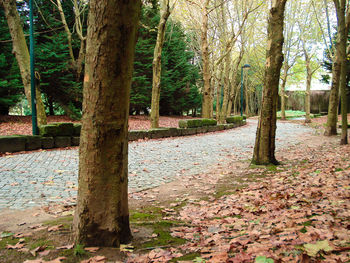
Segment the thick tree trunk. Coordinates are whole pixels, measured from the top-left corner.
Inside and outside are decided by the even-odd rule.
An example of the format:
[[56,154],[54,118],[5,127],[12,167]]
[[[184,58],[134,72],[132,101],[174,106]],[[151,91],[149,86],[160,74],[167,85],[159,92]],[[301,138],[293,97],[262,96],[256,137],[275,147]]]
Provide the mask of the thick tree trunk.
[[[338,34],[336,43],[335,48],[336,46],[335,54],[333,58],[332,73],[332,82],[330,95],[329,102],[328,111],[327,122],[324,135],[329,136],[336,135],[337,133],[338,108],[339,102],[339,87],[341,71],[341,52],[339,47],[340,43],[339,44],[340,38],[340,34]],[[338,26],[338,30],[339,32],[340,22],[339,17],[337,17],[338,21],[337,20]],[[337,6],[337,1],[339,6],[339,0],[334,0],[335,5]],[[340,0],[343,1],[345,0]]]
[[202,112],[202,118],[210,118],[212,105],[211,94],[212,93],[210,83],[211,76],[210,71],[209,59],[208,36],[207,37],[208,31],[208,8],[209,0],[205,0],[203,6],[202,10],[201,39],[201,44],[202,60],[203,67],[202,69],[203,73],[203,77]]
[[87,50],[84,83],[82,128],[79,152],[79,184],[77,205],[73,221],[76,244],[84,244],[90,246],[119,246],[121,242],[128,242],[131,238],[129,223],[128,198],[128,119],[130,90],[133,67],[134,52],[141,4],[140,0],[109,0],[103,1],[91,0],[88,23]]
[[[324,134],[325,136],[329,136],[336,135],[337,133],[337,128],[336,126],[338,118],[339,93],[339,87],[341,68],[341,64],[339,60],[340,58],[337,50],[333,60],[332,77],[332,82],[329,100],[328,113],[327,117],[327,121]],[[338,46],[337,43],[336,46]]]
[[[17,9],[15,0],[0,0],[0,2],[3,6],[8,25],[12,40],[13,46],[13,52],[15,55],[20,71],[25,93],[29,106],[31,106],[31,90],[30,61],[30,57],[21,22]],[[37,117],[38,125],[43,125],[47,123],[45,109],[44,105],[41,98],[41,93],[36,86]]]
[[159,104],[160,100],[161,78],[161,61],[162,49],[163,47],[166,28],[166,23],[170,15],[170,11],[169,0],[163,0],[162,2],[161,15],[159,23],[156,44],[154,50],[154,56],[152,65],[153,69],[152,89],[151,112],[150,116],[151,122],[151,128],[159,128]]
[[261,111],[257,129],[256,138],[252,163],[259,164],[279,164],[275,157],[275,145],[276,123],[277,116],[276,116],[278,96],[278,91],[280,72],[283,61],[283,56],[282,52],[284,37],[283,38],[284,15],[285,5],[287,0],[276,0],[270,11],[268,23],[268,42],[266,59],[264,83],[264,87]]

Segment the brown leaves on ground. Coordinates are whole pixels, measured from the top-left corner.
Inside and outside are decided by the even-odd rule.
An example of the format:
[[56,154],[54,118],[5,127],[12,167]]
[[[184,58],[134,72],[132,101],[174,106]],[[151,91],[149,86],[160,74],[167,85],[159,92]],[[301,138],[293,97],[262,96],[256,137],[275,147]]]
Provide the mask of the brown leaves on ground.
[[[186,239],[187,243],[179,247],[162,250],[154,250],[144,255],[130,255],[129,262],[163,262],[175,258],[174,254],[180,253],[184,254],[197,253],[201,255],[198,262],[348,262],[350,257],[350,146],[339,146],[338,142],[325,145],[318,148],[311,148],[305,145],[299,145],[292,150],[284,153],[284,160],[286,164],[278,167],[278,171],[266,178],[262,178],[245,188],[238,190],[233,195],[227,195],[213,201],[200,200],[188,203],[177,214],[169,213],[165,219],[182,222],[184,226],[178,226],[171,229],[171,236]],[[266,170],[259,167],[250,171],[260,175]]]
[[[0,135],[12,135],[16,134],[19,135],[32,135],[31,116],[0,116]],[[149,116],[141,115],[137,116],[129,116],[129,130],[146,130],[151,128],[150,123]],[[178,121],[181,119],[191,118],[192,117],[178,116],[161,116],[159,123],[161,127],[178,127]],[[47,116],[48,123],[59,122],[72,122],[77,123],[80,121],[72,121],[69,117],[65,116]]]

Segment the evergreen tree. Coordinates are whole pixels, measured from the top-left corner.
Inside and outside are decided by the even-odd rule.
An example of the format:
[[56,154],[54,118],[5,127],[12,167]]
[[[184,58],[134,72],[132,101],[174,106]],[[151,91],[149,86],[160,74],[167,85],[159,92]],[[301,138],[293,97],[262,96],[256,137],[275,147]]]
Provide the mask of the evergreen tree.
[[7,23],[3,9],[0,9],[0,51],[1,49],[0,58],[0,114],[4,115],[8,114],[10,107],[15,105],[23,96],[23,85],[21,81],[21,78],[16,60],[12,53],[12,46],[11,37],[9,32]]
[[[74,72],[71,66],[65,31],[63,29],[59,14],[52,3],[48,1],[37,1],[39,8],[37,11],[37,16],[35,28],[37,32],[46,32],[36,36],[36,69],[40,76],[40,84],[41,90],[46,94],[46,104],[50,110],[50,114],[54,113],[53,109],[58,105],[63,108],[66,113],[71,117],[76,118],[80,118],[80,113],[82,98],[82,84],[81,80],[76,80]],[[74,23],[73,4],[69,1],[65,1],[63,6],[66,18],[68,24],[73,27]],[[73,35],[73,47],[79,49],[78,44]]]
[[[200,107],[201,100],[196,83],[199,78],[198,67],[192,63],[194,56],[193,52],[190,51],[184,31],[180,23],[169,20],[167,25],[167,29],[162,54],[162,69],[161,84],[160,115],[182,114],[182,112]],[[152,69],[153,53],[157,35],[156,29],[159,21],[159,10],[156,1],[153,2],[143,7],[141,19],[141,27],[139,31],[139,36],[135,55],[133,81],[131,91],[130,112],[138,114],[143,110],[146,114],[150,108],[152,87]]]

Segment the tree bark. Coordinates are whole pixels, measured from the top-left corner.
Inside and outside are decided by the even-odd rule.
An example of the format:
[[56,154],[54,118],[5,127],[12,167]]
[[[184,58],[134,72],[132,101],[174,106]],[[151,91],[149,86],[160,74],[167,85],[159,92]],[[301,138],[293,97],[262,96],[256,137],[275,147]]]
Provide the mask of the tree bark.
[[119,246],[121,242],[128,242],[131,238],[129,223],[128,198],[128,122],[130,89],[132,76],[134,55],[141,4],[140,0],[109,0],[103,1],[91,0],[88,21],[87,50],[84,82],[82,127],[79,154],[79,184],[77,204],[73,222],[75,243],[91,246]]
[[74,65],[75,65],[75,58],[73,53],[72,42],[72,35],[68,26],[62,6],[61,1],[62,0],[56,0],[58,10],[60,14],[61,20],[65,30],[67,37],[67,41],[69,53],[71,60],[71,64]]
[[284,15],[285,5],[288,0],[276,0],[270,10],[268,24],[268,42],[266,58],[264,83],[264,87],[261,111],[257,129],[256,138],[252,163],[259,164],[279,164],[275,157],[275,146],[276,124],[277,115],[276,117],[278,94],[278,89],[281,69],[283,61],[283,56],[282,52],[284,37],[283,38]]
[[152,65],[153,69],[152,89],[151,112],[150,116],[151,122],[151,128],[159,128],[159,104],[160,100],[161,78],[161,60],[162,50],[164,42],[166,27],[166,23],[170,15],[170,11],[169,0],[163,0],[162,2],[161,15],[160,20],[158,26],[158,30],[156,44],[154,50],[154,56]]
[[281,103],[281,119],[284,120],[286,119],[286,112],[285,114],[286,108],[286,94],[285,89],[288,76],[288,72],[289,68],[288,64],[285,61],[284,66],[284,70],[282,78],[282,83],[280,91]]
[[347,119],[347,91],[346,93],[347,85],[347,54],[346,50],[348,34],[349,30],[350,22],[350,13],[349,9],[346,13],[346,0],[341,0],[339,4],[340,5],[336,5],[336,11],[338,19],[338,25],[339,45],[338,45],[341,63],[340,84],[341,107],[342,125],[341,134],[341,138],[340,145],[348,144],[348,135],[347,128],[348,124]]
[[[337,135],[337,124],[338,116],[339,94],[339,87],[341,71],[341,49],[339,48],[340,42],[340,34],[338,34],[336,43],[335,54],[333,58],[332,73],[332,82],[330,94],[327,121],[324,135],[327,136]],[[340,22],[340,15],[337,14],[337,22],[338,32],[339,32],[341,20]],[[339,5],[339,0],[334,0],[335,5],[338,10],[337,5]],[[340,0],[343,1],[345,0]]]
[[210,114],[212,106],[211,103],[211,92],[212,94],[210,83],[211,76],[210,71],[209,59],[208,36],[208,8],[209,0],[205,0],[202,9],[201,35],[201,47],[202,57],[203,69],[202,67],[203,75],[203,81],[202,104],[202,118],[210,118]]
[[312,74],[311,65],[310,66],[311,61],[308,55],[305,52],[305,58],[307,74],[306,86],[305,99],[305,113],[306,111],[305,119],[305,123],[311,123],[311,118],[310,114],[311,108],[311,103],[310,99],[311,87]]
[[[15,0],[0,0],[0,2],[3,6],[8,25],[12,40],[13,46],[13,52],[16,58],[19,67],[23,85],[25,93],[29,106],[31,107],[31,90],[30,61],[30,57],[27,44],[25,38],[22,27],[20,17],[18,13]],[[41,98],[41,92],[36,85],[36,101],[37,115],[38,125],[43,125],[47,123],[45,109],[44,105]]]

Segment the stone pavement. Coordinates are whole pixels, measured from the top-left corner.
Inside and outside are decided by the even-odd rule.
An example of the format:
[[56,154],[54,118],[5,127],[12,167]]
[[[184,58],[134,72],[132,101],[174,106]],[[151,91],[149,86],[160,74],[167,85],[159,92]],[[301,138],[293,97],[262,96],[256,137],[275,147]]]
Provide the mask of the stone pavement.
[[[175,180],[179,176],[201,173],[211,169],[217,163],[224,163],[228,159],[244,160],[251,158],[254,144],[257,120],[248,120],[248,125],[230,130],[193,136],[181,137],[135,142],[129,142],[129,192],[131,193],[150,188]],[[78,149],[64,150],[41,151],[0,157],[0,209],[24,209],[63,201],[74,202],[77,192],[78,160]],[[286,122],[278,122],[276,144],[277,150],[299,143],[301,137],[305,134],[310,134],[313,130],[304,126]]]

